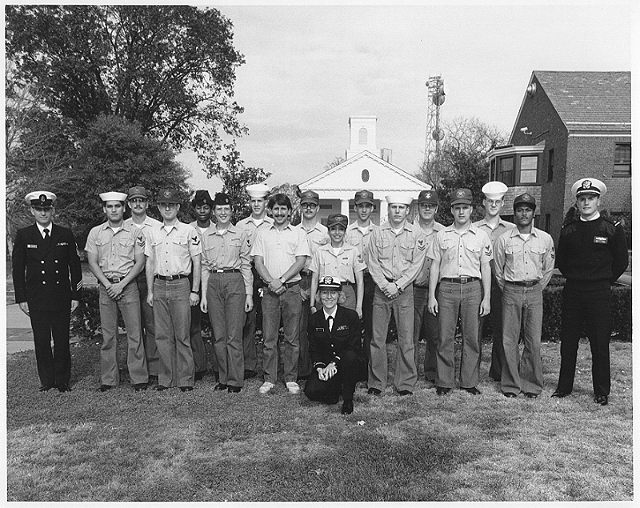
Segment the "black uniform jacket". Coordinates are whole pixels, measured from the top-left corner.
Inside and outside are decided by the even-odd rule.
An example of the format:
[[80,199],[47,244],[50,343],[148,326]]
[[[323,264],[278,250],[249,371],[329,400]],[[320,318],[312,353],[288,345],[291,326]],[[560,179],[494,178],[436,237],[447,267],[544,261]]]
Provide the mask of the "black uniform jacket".
[[70,304],[70,300],[79,300],[78,292],[82,285],[82,273],[75,240],[71,230],[52,223],[50,238],[46,242],[35,224],[18,231],[15,241],[12,256],[12,269],[16,303],[27,302],[31,310],[55,310],[67,308]]
[[623,228],[620,224],[602,216],[592,221],[583,221],[576,219],[566,224],[561,231],[556,252],[556,265],[568,280],[587,282],[607,280],[613,284],[628,267],[628,252]]
[[338,364],[345,352],[351,351],[362,357],[361,336],[361,323],[356,312],[338,305],[331,332],[330,333],[323,309],[309,315],[308,328],[309,352],[314,368],[323,367],[332,362]]

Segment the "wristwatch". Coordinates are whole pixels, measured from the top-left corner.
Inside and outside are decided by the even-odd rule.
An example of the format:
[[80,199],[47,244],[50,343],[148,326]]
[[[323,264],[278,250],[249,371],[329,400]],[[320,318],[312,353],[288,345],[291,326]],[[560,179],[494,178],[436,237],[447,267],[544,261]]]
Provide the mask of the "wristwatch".
[[284,285],[286,283],[286,279],[283,279],[285,278],[281,276],[278,280]]

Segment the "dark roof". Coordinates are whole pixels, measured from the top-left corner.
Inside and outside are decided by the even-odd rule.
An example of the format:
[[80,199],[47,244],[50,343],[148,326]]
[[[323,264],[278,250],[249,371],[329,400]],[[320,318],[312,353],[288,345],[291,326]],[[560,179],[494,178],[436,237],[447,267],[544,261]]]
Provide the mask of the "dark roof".
[[631,113],[631,72],[575,72],[553,71],[534,71],[533,73],[539,82],[561,118],[569,130],[619,130],[624,123],[630,131]]

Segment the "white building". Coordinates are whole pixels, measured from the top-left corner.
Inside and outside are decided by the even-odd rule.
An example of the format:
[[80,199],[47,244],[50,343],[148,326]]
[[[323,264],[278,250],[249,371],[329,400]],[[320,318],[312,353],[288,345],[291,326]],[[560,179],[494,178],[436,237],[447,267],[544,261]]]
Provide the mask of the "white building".
[[376,223],[380,223],[382,210],[382,220],[386,221],[386,205],[385,196],[391,192],[405,194],[416,200],[420,191],[431,189],[430,185],[414,177],[391,163],[391,150],[383,148],[378,150],[376,140],[376,132],[377,116],[351,116],[349,120],[350,144],[345,154],[346,160],[342,163],[297,185],[302,191],[312,190],[318,193],[320,198],[319,218],[325,223],[328,216],[335,213],[341,213],[349,217],[350,223],[356,219],[353,209],[355,192],[365,189],[373,192],[376,204],[372,219]]

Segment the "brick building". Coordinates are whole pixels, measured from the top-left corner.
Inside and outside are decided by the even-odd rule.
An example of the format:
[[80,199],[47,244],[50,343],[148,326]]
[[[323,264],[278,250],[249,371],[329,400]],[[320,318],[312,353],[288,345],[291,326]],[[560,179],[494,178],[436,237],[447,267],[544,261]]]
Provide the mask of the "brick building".
[[509,188],[505,201],[505,214],[512,214],[513,197],[523,192],[529,192],[535,196],[539,204],[536,214],[536,226],[548,231],[556,241],[566,212],[575,201],[570,192],[571,185],[579,178],[592,176],[601,180],[608,186],[608,192],[602,200],[602,207],[612,215],[631,217],[631,72],[577,72],[533,71],[509,140],[509,145],[498,147],[490,152],[490,179],[503,181]]

